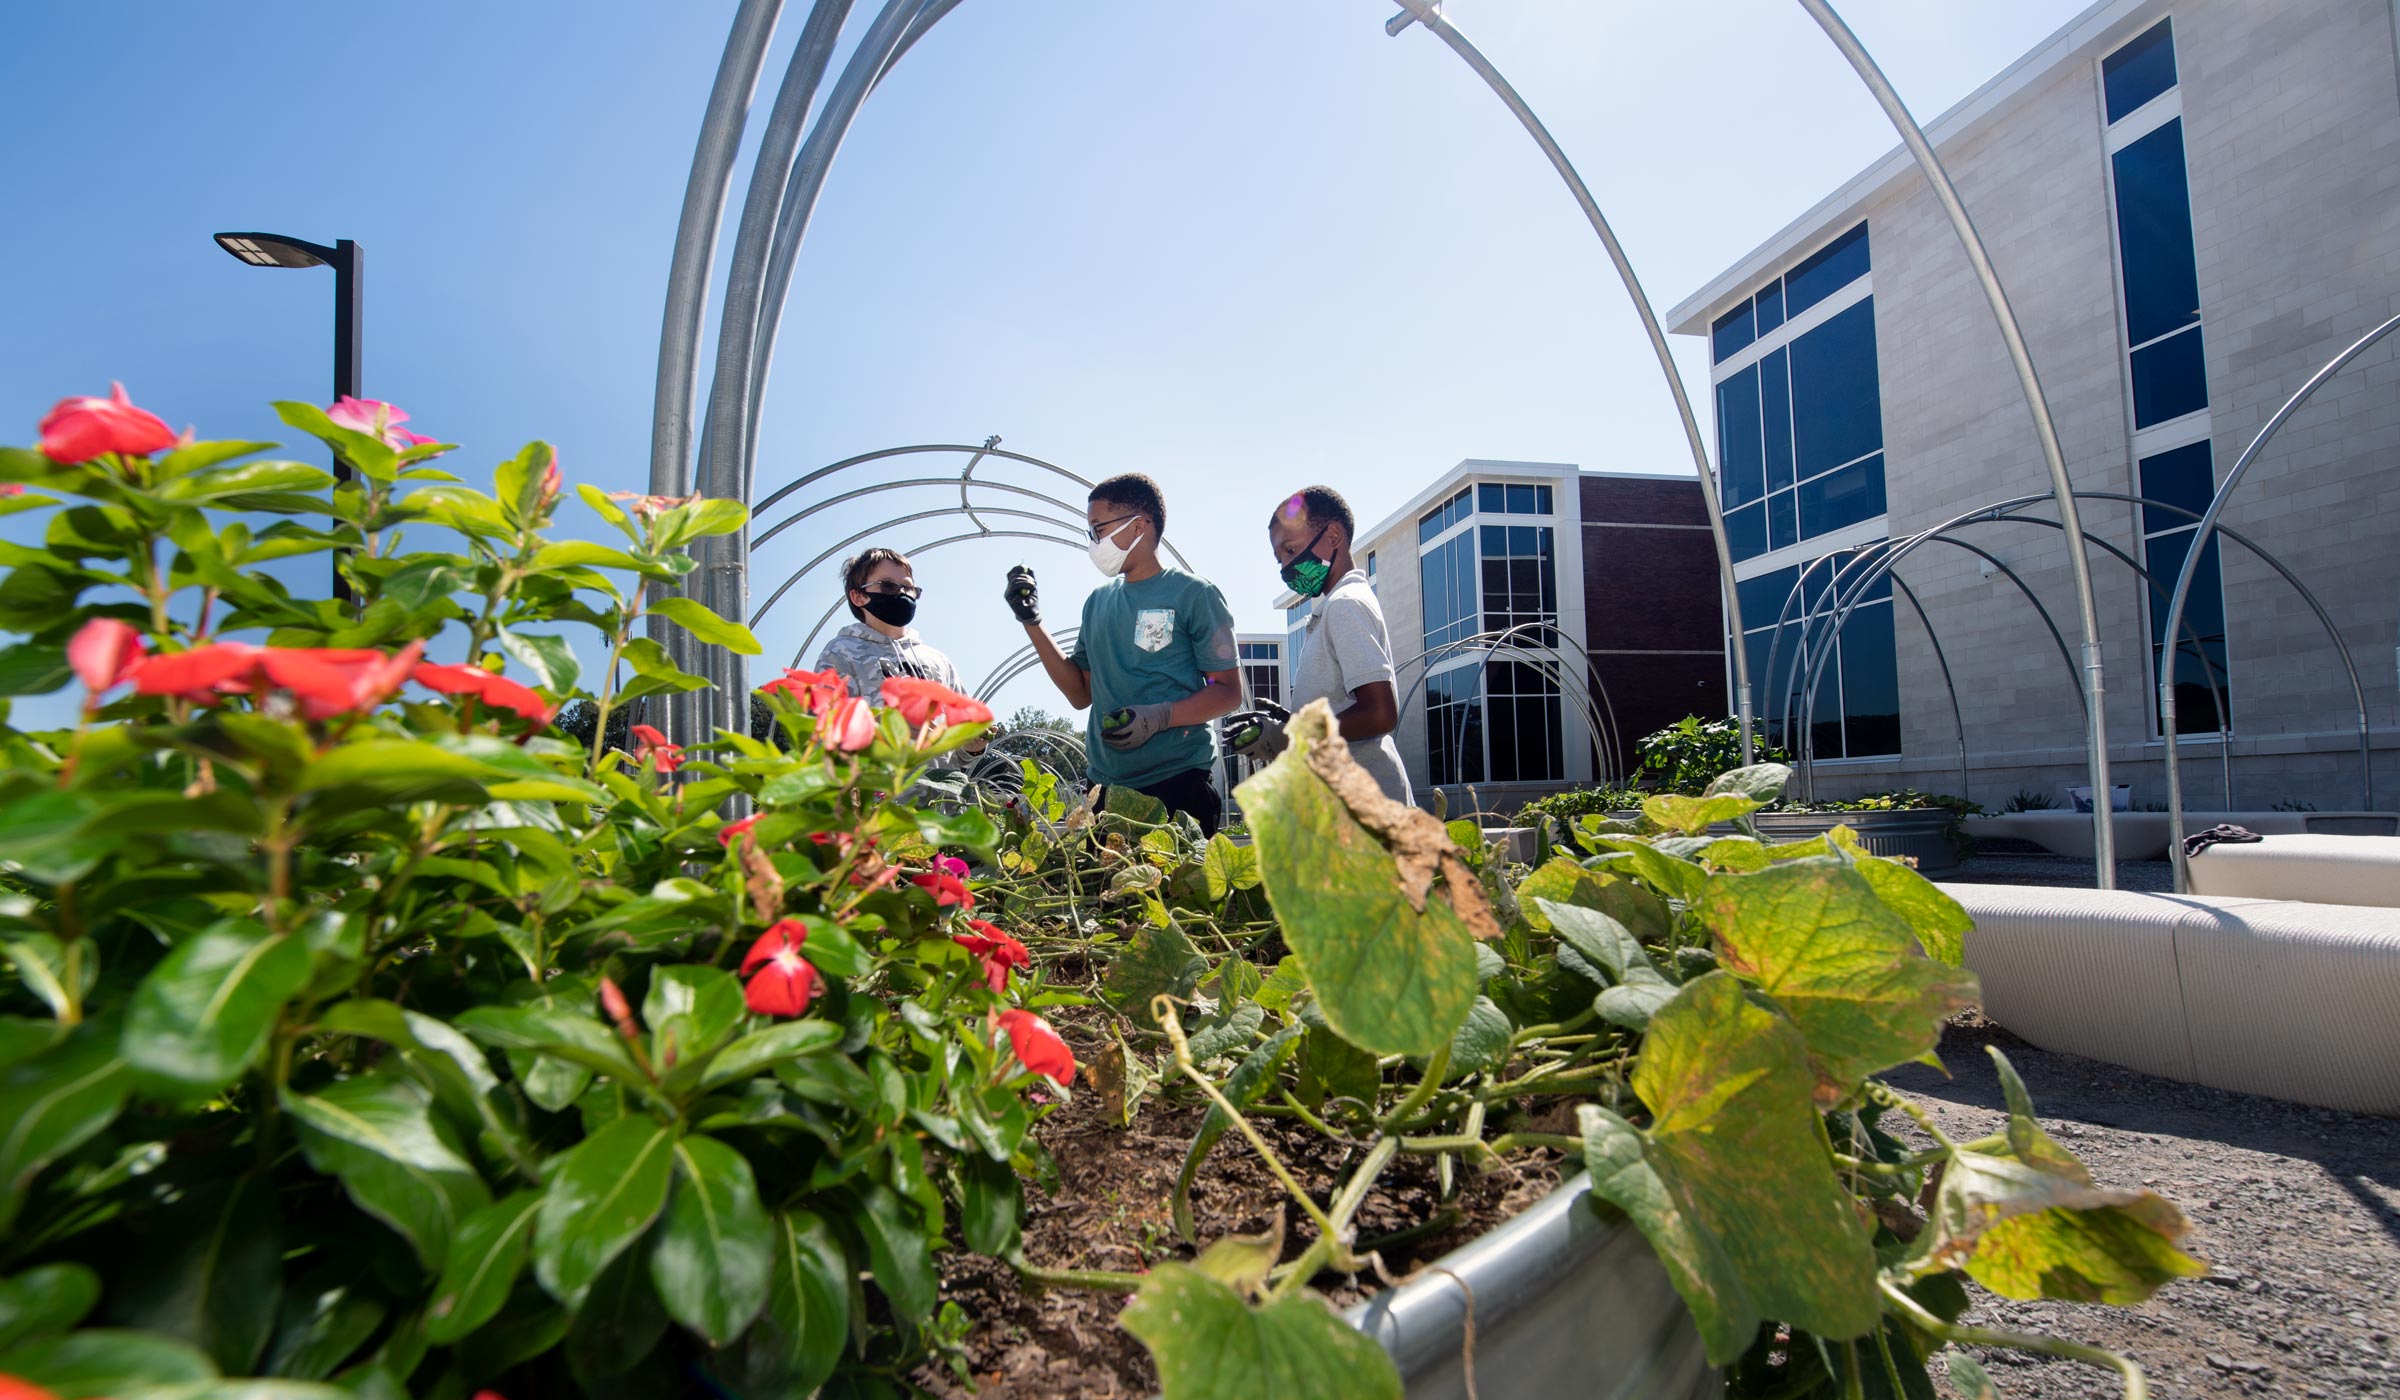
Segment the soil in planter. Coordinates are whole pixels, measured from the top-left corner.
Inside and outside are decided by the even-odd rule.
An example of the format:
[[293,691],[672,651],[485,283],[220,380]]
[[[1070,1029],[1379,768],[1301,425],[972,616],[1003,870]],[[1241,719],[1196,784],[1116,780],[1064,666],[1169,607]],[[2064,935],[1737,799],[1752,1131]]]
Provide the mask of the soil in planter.
[[[1036,1130],[1060,1169],[1056,1195],[1027,1185],[1024,1242],[1028,1260],[1046,1267],[1140,1271],[1159,1261],[1190,1259],[1196,1252],[1178,1239],[1171,1220],[1170,1193],[1204,1108],[1143,1101],[1130,1128],[1109,1122],[1096,1093],[1082,1092]],[[991,1400],[1112,1400],[1156,1394],[1157,1376],[1142,1345],[1115,1324],[1123,1296],[1026,1284],[1002,1261],[953,1250],[940,1260],[944,1298],[957,1302],[976,1323],[964,1345],[975,1382],[972,1391],[943,1365],[925,1365],[910,1379],[933,1395]],[[1433,1158],[1405,1157],[1389,1166],[1356,1218],[1361,1243],[1436,1223],[1425,1233],[1379,1251],[1395,1280],[1489,1230],[1554,1189],[1561,1177],[1556,1153],[1515,1153],[1505,1167],[1479,1176],[1461,1166],[1454,1199],[1442,1203]],[[1262,1233],[1288,1211],[1286,1259],[1303,1251],[1313,1230],[1241,1135],[1229,1133],[1209,1155],[1191,1197],[1198,1238],[1203,1245],[1225,1235]],[[1346,1148],[1289,1119],[1254,1118],[1276,1153],[1321,1206],[1363,1149]],[[1374,1276],[1325,1275],[1315,1282],[1338,1306],[1347,1307],[1383,1289]],[[1070,1012],[1054,1020],[1079,1056],[1099,1042],[1098,1017]]]

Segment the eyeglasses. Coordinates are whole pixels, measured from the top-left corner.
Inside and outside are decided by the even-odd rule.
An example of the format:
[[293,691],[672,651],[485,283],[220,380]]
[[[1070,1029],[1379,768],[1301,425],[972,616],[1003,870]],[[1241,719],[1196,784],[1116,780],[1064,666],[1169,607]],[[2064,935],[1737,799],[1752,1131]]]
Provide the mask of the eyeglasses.
[[1113,534],[1127,521],[1144,518],[1137,512],[1117,517],[1090,528],[1089,533],[1090,539],[1095,542]]
[[869,586],[863,586],[855,591],[873,595],[905,597],[912,600],[922,599],[922,589],[912,584],[896,584],[886,581]]

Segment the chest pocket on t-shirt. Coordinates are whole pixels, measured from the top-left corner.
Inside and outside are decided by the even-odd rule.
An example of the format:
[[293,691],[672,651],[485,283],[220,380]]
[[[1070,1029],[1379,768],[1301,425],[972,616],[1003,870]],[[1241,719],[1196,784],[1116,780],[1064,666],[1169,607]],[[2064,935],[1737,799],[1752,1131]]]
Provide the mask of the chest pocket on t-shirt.
[[1163,650],[1173,642],[1175,627],[1175,612],[1171,609],[1145,609],[1138,612],[1135,620],[1134,639],[1137,646],[1144,651],[1158,652]]

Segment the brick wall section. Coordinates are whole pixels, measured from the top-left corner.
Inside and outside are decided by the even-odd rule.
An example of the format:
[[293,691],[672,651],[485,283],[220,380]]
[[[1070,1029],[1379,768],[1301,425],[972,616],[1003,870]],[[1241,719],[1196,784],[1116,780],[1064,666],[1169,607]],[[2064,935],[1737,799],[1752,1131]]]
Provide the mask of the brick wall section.
[[1631,772],[1633,742],[1687,714],[1720,715],[1727,711],[1722,642],[1722,611],[1714,547],[1697,481],[1677,478],[1640,479],[1587,475],[1580,480],[1587,645],[1594,650],[1593,671],[1607,698],[1604,717],[1612,713],[1617,736],[1613,767],[1620,774]]

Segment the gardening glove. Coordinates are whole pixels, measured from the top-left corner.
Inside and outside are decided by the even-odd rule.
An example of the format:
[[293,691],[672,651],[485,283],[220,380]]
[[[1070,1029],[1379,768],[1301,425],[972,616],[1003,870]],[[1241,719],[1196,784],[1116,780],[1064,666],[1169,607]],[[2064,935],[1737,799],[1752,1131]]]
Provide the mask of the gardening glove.
[[1033,625],[1041,621],[1035,575],[1029,567],[1021,564],[1008,571],[1004,599],[1016,619],[1022,624]]
[[1261,701],[1256,708],[1232,715],[1223,723],[1228,748],[1234,755],[1269,762],[1282,753],[1288,743],[1284,730],[1289,714],[1283,707],[1272,702]]
[[1109,747],[1123,751],[1139,747],[1170,727],[1171,703],[1154,703],[1121,708],[1106,715],[1102,721],[1102,738]]

